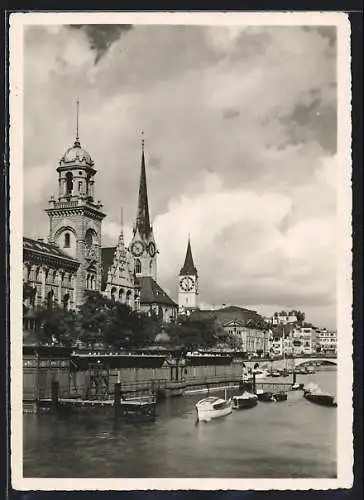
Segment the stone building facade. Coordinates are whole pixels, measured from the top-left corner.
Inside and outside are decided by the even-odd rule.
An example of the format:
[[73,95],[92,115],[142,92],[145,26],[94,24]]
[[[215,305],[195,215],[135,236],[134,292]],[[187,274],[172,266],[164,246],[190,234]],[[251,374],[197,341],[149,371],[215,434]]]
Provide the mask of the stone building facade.
[[95,183],[96,169],[89,153],[82,148],[77,132],[75,141],[61,158],[56,169],[58,176],[58,198],[51,197],[45,210],[49,218],[48,243],[27,238],[23,239],[24,295],[32,308],[51,297],[67,307],[76,308],[83,303],[86,291],[91,290],[100,292],[112,299],[128,304],[131,308],[149,313],[156,313],[162,322],[168,322],[177,317],[178,306],[157,283],[157,259],[158,251],[150,220],[148,201],[145,154],[143,139],[137,215],[130,246],[125,245],[122,226],[117,244],[112,247],[102,247],[102,222],[106,215],[102,210],[103,206],[100,201],[95,202]]

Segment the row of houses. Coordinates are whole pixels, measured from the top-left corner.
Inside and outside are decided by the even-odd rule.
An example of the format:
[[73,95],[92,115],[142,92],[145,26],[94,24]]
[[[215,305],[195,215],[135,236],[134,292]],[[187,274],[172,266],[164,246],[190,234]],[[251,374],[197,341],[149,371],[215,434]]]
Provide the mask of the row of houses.
[[311,355],[316,353],[331,354],[337,354],[337,331],[330,331],[325,328],[319,329],[320,328],[292,325],[280,325],[272,330],[270,351],[273,356],[294,355],[294,356],[307,355]]

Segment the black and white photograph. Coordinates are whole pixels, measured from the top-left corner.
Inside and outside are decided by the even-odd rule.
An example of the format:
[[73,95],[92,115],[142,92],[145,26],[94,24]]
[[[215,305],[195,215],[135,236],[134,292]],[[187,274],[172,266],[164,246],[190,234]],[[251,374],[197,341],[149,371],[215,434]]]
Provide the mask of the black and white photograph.
[[13,488],[24,490],[245,489],[325,489],[351,486],[353,461],[352,436],[352,368],[350,24],[344,13],[99,13],[16,13],[10,15],[10,225],[11,451]]

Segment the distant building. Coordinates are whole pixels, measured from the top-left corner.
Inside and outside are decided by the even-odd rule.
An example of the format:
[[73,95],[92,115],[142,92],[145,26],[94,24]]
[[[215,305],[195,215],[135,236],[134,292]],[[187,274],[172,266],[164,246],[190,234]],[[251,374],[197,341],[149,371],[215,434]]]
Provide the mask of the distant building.
[[280,325],[273,326],[271,330],[271,338],[270,351],[271,355],[279,357],[285,355],[292,355],[293,350],[292,343],[292,333],[294,329],[294,325],[290,324],[278,324]]
[[296,356],[303,355],[310,355],[316,353],[316,330],[312,327],[298,327],[293,330],[292,335],[293,354]]
[[330,354],[337,354],[337,331],[329,331],[325,328],[324,328],[317,331],[317,345],[316,349],[318,352]]
[[285,313],[281,312],[279,313],[275,313],[270,319],[271,322],[273,326],[280,325],[284,325],[297,323],[297,317],[295,314],[291,313]]
[[267,354],[269,351],[269,340],[270,334],[268,330],[263,330],[246,326],[242,320],[233,319],[228,321],[223,324],[223,328],[226,336],[231,336],[229,337],[236,340],[236,347],[249,355],[256,354]]

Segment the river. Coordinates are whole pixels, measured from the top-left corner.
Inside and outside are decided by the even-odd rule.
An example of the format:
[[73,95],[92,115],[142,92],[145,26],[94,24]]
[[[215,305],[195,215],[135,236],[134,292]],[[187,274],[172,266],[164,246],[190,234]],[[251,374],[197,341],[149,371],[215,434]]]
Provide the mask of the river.
[[[133,477],[224,478],[336,478],[336,409],[316,405],[304,399],[301,392],[288,392],[288,402],[276,403],[259,402],[257,406],[251,409],[235,411],[229,416],[207,423],[196,423],[195,403],[205,395],[197,394],[169,399],[158,405],[157,418],[152,422],[138,422],[114,421],[111,415],[99,410],[75,413],[67,417],[48,415],[24,415],[23,471],[24,477],[117,478]],[[336,394],[336,370],[321,370],[312,375],[297,375],[297,381],[307,383],[312,380],[331,393]],[[285,378],[281,381],[287,383],[290,379]]]

